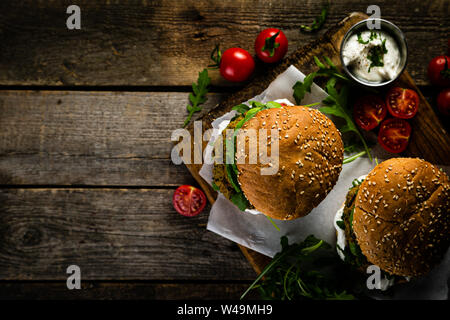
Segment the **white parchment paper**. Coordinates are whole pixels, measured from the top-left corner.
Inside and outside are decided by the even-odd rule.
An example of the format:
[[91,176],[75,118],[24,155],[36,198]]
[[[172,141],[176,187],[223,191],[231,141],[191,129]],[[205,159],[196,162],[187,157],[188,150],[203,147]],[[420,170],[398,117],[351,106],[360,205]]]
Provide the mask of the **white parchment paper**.
[[[370,162],[367,157],[362,157],[350,163],[344,165],[336,185],[323,201],[305,217],[289,221],[274,220],[280,231],[276,230],[267,217],[261,214],[251,214],[240,210],[220,193],[210,212],[207,229],[235,242],[268,256],[272,257],[281,249],[280,238],[284,235],[288,237],[290,243],[303,241],[310,233],[334,246],[336,242],[336,233],[333,223],[335,214],[343,204],[347,193],[355,178],[366,174],[374,168],[375,164]],[[448,292],[447,282],[450,275],[450,251],[449,249],[443,263],[421,280],[400,287],[396,293],[395,298],[423,298],[446,299]],[[305,75],[292,65],[285,72],[281,74],[260,94],[249,100],[265,103],[282,99],[289,104],[295,103],[292,87],[298,81],[304,81]],[[232,111],[215,120],[212,124],[214,130],[210,141],[205,152],[206,157],[211,156],[215,140],[227,126],[236,113]],[[301,105],[305,105],[321,101],[328,95],[318,86],[314,83],[310,92],[306,94]],[[212,173],[213,165],[204,164],[199,173],[208,183],[212,184]],[[377,145],[372,151],[373,156],[378,158],[380,162],[395,155],[389,154]],[[319,108],[320,104],[314,107]],[[448,173],[449,168],[445,168]]]

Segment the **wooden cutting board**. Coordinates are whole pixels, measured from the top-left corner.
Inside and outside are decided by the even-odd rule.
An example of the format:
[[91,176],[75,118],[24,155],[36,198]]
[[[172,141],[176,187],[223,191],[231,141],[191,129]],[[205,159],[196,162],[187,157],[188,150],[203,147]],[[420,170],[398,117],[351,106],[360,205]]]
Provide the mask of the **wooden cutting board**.
[[[290,65],[294,65],[305,74],[315,71],[316,67],[313,59],[314,55],[318,57],[328,56],[336,65],[340,65],[339,51],[342,38],[352,25],[369,17],[362,13],[354,12],[330,29],[322,36],[315,41],[296,50],[279,65],[266,73],[254,79],[243,89],[224,100],[202,118],[202,126],[203,130],[209,129],[213,120],[225,113],[230,111],[232,107],[259,94],[281,73]],[[410,122],[413,129],[409,145],[406,151],[400,155],[407,156],[420,157],[435,164],[450,165],[450,137],[442,126],[433,110],[415,84],[409,73],[406,70],[394,85],[407,88],[411,88],[418,92],[420,99],[420,104],[418,113]],[[244,255],[249,261],[257,273],[261,272],[271,258],[265,256],[243,246],[239,245]],[[200,165],[191,164],[186,166],[205,192],[210,202],[214,204],[217,194],[199,175]],[[203,142],[203,149],[207,143]],[[193,131],[192,124],[189,130]]]

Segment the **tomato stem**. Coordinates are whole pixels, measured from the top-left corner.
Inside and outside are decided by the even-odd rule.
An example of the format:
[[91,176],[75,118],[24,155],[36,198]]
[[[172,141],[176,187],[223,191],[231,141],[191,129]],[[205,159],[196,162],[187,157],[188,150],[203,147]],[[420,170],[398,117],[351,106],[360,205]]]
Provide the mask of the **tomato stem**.
[[273,57],[275,53],[275,49],[279,47],[280,45],[280,43],[275,42],[276,39],[280,33],[280,31],[277,32],[277,33],[270,37],[268,37],[265,39],[265,43],[262,49],[260,50],[265,51],[269,51],[269,56],[272,57]]

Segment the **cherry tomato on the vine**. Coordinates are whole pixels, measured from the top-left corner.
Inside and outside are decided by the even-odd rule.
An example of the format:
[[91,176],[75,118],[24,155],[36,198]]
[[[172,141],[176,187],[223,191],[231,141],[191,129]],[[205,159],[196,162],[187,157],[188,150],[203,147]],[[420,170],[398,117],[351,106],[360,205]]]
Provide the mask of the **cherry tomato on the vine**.
[[287,52],[288,48],[288,41],[285,35],[281,30],[274,28],[269,28],[260,32],[255,41],[255,51],[258,58],[267,63],[273,63],[278,61],[282,59]]

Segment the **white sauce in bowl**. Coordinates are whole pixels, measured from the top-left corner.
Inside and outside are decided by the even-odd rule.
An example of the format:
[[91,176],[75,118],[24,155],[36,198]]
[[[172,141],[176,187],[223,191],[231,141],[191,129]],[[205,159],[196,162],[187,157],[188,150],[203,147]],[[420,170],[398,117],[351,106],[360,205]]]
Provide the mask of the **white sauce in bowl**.
[[[358,34],[351,35],[345,43],[342,49],[342,58],[343,62],[354,76],[360,79],[370,82],[384,82],[395,78],[401,70],[401,55],[397,44],[394,38],[388,34],[382,31],[377,30],[375,31],[364,31]],[[379,61],[382,66],[373,66],[377,56],[379,57]],[[380,49],[385,49],[384,53],[380,53]]]

